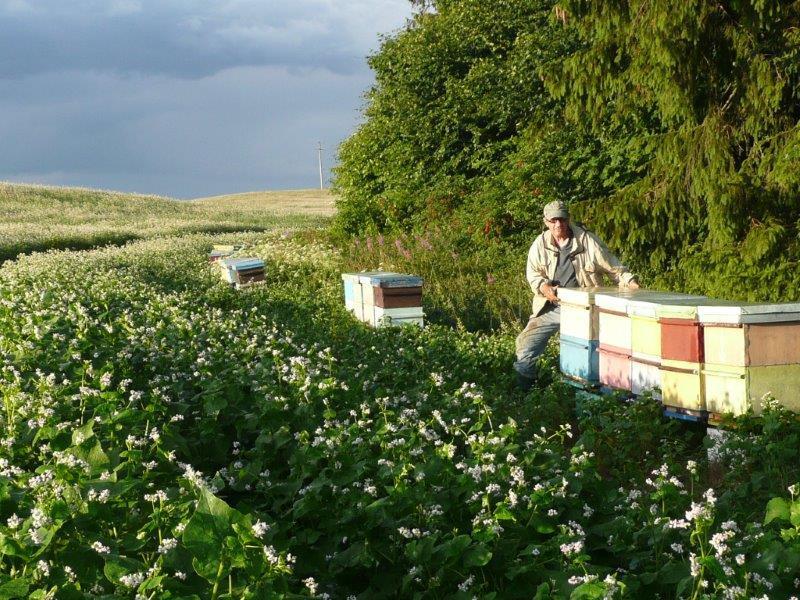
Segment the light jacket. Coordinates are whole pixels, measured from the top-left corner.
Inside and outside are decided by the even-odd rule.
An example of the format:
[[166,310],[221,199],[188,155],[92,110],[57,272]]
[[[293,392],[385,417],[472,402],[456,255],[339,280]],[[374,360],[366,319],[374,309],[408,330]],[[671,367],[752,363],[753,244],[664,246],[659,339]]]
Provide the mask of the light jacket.
[[[579,287],[593,287],[602,285],[603,274],[607,275],[621,286],[627,286],[635,277],[596,235],[574,224],[570,224],[573,239],[570,257]],[[548,300],[539,290],[542,284],[551,282],[554,278],[557,265],[559,248],[549,231],[545,231],[536,238],[530,248],[527,261],[526,276],[534,295],[532,303],[532,315],[537,316],[543,312]]]

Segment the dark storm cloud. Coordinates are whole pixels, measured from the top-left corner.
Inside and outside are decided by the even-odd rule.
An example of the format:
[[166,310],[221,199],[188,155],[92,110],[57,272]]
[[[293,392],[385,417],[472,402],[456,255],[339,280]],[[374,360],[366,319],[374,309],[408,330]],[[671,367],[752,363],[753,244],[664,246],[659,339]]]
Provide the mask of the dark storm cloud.
[[219,0],[0,0],[0,140],[0,180],[93,187],[161,194],[184,198],[254,190],[318,186],[316,141],[325,144],[324,164],[327,172],[339,143],[356,128],[363,93],[373,81],[363,58],[378,45],[379,34],[401,27],[410,12],[407,0]]
[[0,0],[0,77],[20,77],[36,73],[63,70],[109,70],[124,73],[162,74],[177,77],[198,78],[229,67],[274,65],[296,67],[310,66],[351,73],[361,62],[366,51],[375,43],[375,33],[402,25],[396,14],[408,12],[402,0],[376,2],[368,0],[291,0],[282,2],[274,0],[66,0]]

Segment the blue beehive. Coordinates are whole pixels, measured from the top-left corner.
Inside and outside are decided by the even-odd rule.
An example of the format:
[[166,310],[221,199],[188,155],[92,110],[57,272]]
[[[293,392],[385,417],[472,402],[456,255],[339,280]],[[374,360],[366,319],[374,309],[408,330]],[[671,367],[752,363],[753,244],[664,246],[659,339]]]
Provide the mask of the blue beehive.
[[572,378],[591,383],[599,382],[599,355],[597,350],[599,342],[595,340],[589,340],[568,336],[562,334],[560,338],[560,368],[562,373]]

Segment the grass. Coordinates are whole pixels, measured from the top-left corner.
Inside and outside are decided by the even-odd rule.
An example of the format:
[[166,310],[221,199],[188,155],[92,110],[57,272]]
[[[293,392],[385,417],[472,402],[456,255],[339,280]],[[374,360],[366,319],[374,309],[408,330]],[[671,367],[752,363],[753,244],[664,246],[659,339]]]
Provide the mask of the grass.
[[308,228],[323,226],[333,213],[333,199],[327,191],[259,192],[180,202],[171,198],[86,189],[0,183],[0,262],[22,254],[53,249],[84,249],[134,240],[194,233],[215,233],[249,231],[266,231],[281,227]]

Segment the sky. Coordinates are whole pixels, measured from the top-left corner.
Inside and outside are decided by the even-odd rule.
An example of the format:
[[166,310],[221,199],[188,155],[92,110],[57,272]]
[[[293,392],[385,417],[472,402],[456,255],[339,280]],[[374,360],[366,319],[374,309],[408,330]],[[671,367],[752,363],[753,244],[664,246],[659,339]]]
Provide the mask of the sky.
[[190,198],[249,191],[319,187],[317,144],[321,143],[326,188],[338,145],[359,126],[364,93],[374,81],[365,58],[379,47],[380,36],[399,30],[412,14],[409,0],[0,0],[0,181],[76,186]]

